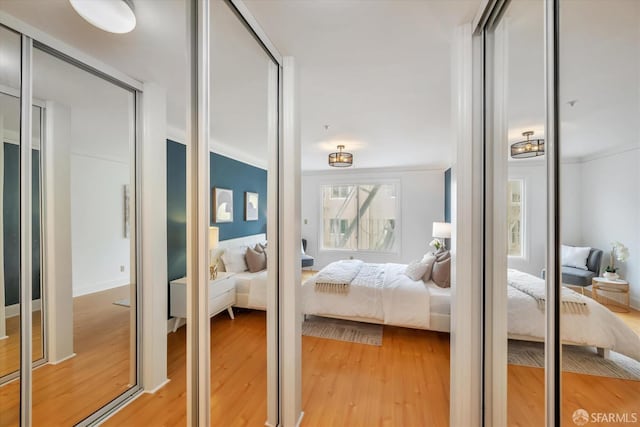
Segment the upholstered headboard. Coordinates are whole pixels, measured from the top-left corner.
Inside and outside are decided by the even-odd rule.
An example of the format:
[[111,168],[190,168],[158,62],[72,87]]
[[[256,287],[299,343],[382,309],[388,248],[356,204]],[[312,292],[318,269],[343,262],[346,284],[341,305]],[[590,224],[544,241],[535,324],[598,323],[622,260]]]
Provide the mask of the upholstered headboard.
[[266,234],[263,233],[252,235],[238,238],[225,240],[219,242],[217,247],[210,252],[210,260],[216,263],[218,267],[218,271],[225,271],[224,263],[222,262],[221,257],[225,249],[244,246],[247,247],[251,246],[252,247],[259,243],[266,243]]

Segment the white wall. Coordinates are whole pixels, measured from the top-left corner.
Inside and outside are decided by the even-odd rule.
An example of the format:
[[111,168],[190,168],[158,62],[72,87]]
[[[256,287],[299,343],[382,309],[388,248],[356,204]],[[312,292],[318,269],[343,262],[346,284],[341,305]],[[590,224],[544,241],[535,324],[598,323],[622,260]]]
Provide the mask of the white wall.
[[[315,258],[314,268],[319,269],[334,261],[352,256],[369,262],[392,262],[407,263],[419,258],[432,249],[427,245],[432,239],[432,222],[444,220],[444,170],[408,169],[375,169],[359,171],[356,169],[347,171],[303,172],[302,183],[302,237],[308,240],[307,253]],[[400,182],[400,250],[398,254],[383,254],[353,251],[333,251],[320,249],[321,217],[321,185],[330,183],[335,184],[373,183],[386,180],[396,180]]]
[[[509,257],[508,266],[539,277],[545,267],[546,247],[546,174],[544,160],[522,161],[509,161],[508,171],[509,179],[522,179],[524,183],[524,257]],[[574,245],[582,245],[581,219],[582,211],[581,206],[580,163],[562,163],[562,202],[563,214],[561,220],[563,243]]]
[[[561,163],[561,210],[562,243],[599,248],[605,252],[604,265],[608,262],[608,254],[612,241],[620,241],[630,249],[630,259],[625,263],[616,263],[620,268],[619,274],[630,283],[631,303],[634,307],[640,307],[640,191],[637,186],[640,182],[640,147],[626,147],[595,156]],[[509,266],[538,276],[545,265],[546,221],[546,188],[544,163],[540,161],[526,162],[511,161],[509,165],[509,178],[525,180],[525,258],[509,257]]]
[[633,150],[614,153],[583,162],[581,171],[582,189],[582,245],[601,248],[605,251],[603,262],[608,262],[608,252],[612,241],[620,241],[629,248],[630,258],[626,263],[615,262],[620,267],[619,274],[630,283],[631,295],[631,304],[636,308],[640,308],[640,174],[640,146]]
[[123,232],[123,187],[130,182],[130,172],[128,164],[120,162],[81,155],[73,153],[71,157],[71,210],[72,232],[73,284],[73,295],[77,296],[128,284],[130,280],[130,240],[125,238]]

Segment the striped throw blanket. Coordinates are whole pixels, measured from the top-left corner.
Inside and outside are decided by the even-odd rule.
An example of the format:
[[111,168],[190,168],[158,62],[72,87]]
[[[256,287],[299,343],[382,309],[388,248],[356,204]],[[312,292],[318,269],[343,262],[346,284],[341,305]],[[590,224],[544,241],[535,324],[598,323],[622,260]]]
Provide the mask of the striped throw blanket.
[[[544,311],[546,303],[546,293],[544,280],[528,275],[518,275],[517,278],[510,274],[508,284],[518,290],[530,296],[536,300],[539,309]],[[562,312],[568,314],[588,314],[589,311],[585,297],[563,286],[561,292],[561,300]]]
[[319,272],[315,279],[315,288],[316,292],[320,292],[342,294],[347,294],[349,291],[349,286],[360,271],[364,263],[360,260],[342,260],[330,264]]

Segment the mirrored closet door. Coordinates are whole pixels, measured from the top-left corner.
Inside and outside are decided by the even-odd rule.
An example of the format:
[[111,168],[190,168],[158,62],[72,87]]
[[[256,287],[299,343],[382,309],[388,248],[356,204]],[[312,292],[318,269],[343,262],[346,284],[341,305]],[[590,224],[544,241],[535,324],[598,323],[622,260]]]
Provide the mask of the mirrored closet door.
[[562,421],[565,426],[588,424],[633,425],[640,423],[640,282],[640,133],[637,123],[640,116],[640,37],[638,30],[640,3],[626,0],[593,1],[563,0],[559,7],[560,75],[559,91],[560,205],[561,217],[560,258],[563,285],[576,293],[563,293],[561,327],[566,341],[579,337],[589,342],[590,346],[563,345],[562,372]]
[[47,339],[50,343],[49,364],[33,372],[33,422],[37,425],[53,424],[68,425],[78,423],[137,384],[136,352],[137,348],[136,320],[135,181],[135,93],[71,63],[43,49],[35,48],[33,54],[33,96],[46,104],[44,145],[46,180],[45,194],[46,286],[48,296]]
[[[275,398],[275,373],[277,352],[274,342],[276,313],[277,243],[276,225],[278,218],[273,216],[277,202],[276,187],[270,182],[277,182],[277,162],[271,157],[278,150],[278,83],[279,67],[230,1],[212,0],[211,5],[211,123],[210,170],[211,204],[210,243],[213,274],[209,288],[211,328],[211,425],[277,425],[276,410],[267,403]],[[235,287],[235,294],[226,299],[224,292]]]
[[[138,373],[136,219],[136,92],[127,85],[16,32],[0,26],[0,138],[2,142],[0,153],[0,380],[0,426],[31,425],[71,425],[98,419],[111,408],[139,389]],[[29,263],[21,257],[25,233],[30,234]],[[31,297],[32,314],[26,318],[20,315],[29,292]],[[29,156],[31,173],[25,176],[24,172],[25,155]],[[25,142],[31,146],[31,153],[24,153]],[[30,292],[25,291],[25,280],[30,281]],[[25,127],[30,134],[30,141],[24,137]],[[21,98],[21,93],[29,93],[30,99]],[[23,370],[32,363],[37,369]],[[23,198],[30,193],[30,205]],[[20,84],[30,84],[27,92]]]
[[[491,231],[484,240],[489,252],[484,264],[491,274],[485,278],[486,317],[485,346],[491,352],[485,363],[485,400],[491,403],[485,419],[492,425],[539,425],[636,424],[640,418],[637,405],[640,388],[640,338],[638,302],[640,214],[639,165],[640,134],[635,124],[640,113],[640,71],[638,23],[640,3],[625,0],[599,1],[512,1],[505,5],[495,1],[484,17],[484,57],[489,71],[484,79],[485,127],[487,205],[485,226]],[[508,397],[498,391],[507,384]]]
[[0,69],[0,139],[2,146],[0,153],[0,239],[0,403],[0,426],[19,426],[20,408],[21,325],[20,312],[20,256],[19,165],[14,158],[8,171],[6,153],[19,153],[20,135],[20,101],[21,79],[20,56],[21,42],[19,34],[0,26],[0,56],[3,60],[3,65]]

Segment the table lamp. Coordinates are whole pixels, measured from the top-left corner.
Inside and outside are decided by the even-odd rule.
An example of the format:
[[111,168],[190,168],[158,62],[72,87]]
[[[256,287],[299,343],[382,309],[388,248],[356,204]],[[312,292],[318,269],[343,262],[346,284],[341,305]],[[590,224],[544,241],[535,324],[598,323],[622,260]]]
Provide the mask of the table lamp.
[[446,249],[445,240],[451,238],[451,224],[444,222],[434,222],[432,230],[432,236],[440,241],[442,249]]

